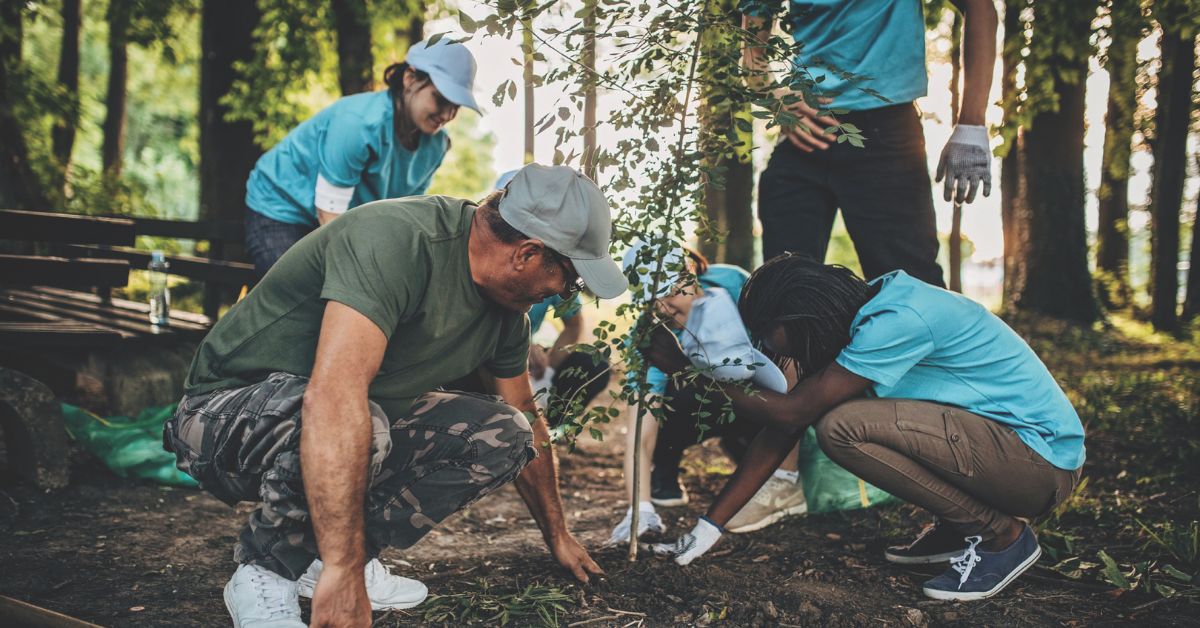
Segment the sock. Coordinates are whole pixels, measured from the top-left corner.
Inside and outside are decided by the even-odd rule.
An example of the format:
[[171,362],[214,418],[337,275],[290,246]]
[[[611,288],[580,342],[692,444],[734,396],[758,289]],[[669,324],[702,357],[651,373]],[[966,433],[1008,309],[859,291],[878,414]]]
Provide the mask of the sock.
[[793,483],[797,483],[799,480],[799,471],[786,471],[778,468],[773,474],[774,477]]

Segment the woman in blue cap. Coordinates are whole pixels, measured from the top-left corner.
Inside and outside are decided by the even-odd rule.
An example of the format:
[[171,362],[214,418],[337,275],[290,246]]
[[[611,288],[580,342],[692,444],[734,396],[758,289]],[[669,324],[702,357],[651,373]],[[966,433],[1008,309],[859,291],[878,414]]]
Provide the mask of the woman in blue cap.
[[423,41],[410,48],[404,62],[389,66],[384,73],[385,90],[345,96],[298,126],[259,159],[247,182],[245,237],[246,249],[261,277],[285,251],[312,230],[353,207],[376,200],[424,194],[451,144],[443,126],[455,118],[460,105],[480,112],[472,91],[477,65],[470,51],[462,44],[442,38],[434,43]]

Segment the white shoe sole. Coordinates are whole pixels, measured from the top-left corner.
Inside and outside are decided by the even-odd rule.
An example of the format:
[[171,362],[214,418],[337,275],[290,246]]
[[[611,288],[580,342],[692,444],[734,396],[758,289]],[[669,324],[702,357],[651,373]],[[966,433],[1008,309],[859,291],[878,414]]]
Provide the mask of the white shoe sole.
[[[390,604],[378,603],[373,600],[371,600],[372,611],[393,610],[402,610],[412,608],[424,602],[428,595],[427,589],[426,593],[419,598],[412,601],[404,601]],[[313,595],[316,583],[303,576],[298,582],[299,588],[299,595],[304,598],[311,599]]]
[[1000,592],[1016,578],[1037,562],[1041,554],[1041,549],[1039,544],[1035,552],[1015,569],[1003,580],[990,590],[979,592],[962,592],[938,590],[923,587],[923,593],[930,599],[956,601],[974,601],[988,598]]
[[676,507],[686,505],[690,502],[686,493],[682,497],[669,499],[651,498],[651,503],[657,506],[664,507]]
[[962,554],[965,548],[958,550],[935,555],[919,556],[906,556],[893,554],[885,550],[885,560],[894,564],[912,565],[944,563],[949,561],[956,556]]
[[759,530],[769,526],[788,516],[805,514],[807,511],[807,504],[800,504],[793,507],[773,512],[772,514],[758,521],[740,526],[727,528],[726,531],[733,533],[745,533]]

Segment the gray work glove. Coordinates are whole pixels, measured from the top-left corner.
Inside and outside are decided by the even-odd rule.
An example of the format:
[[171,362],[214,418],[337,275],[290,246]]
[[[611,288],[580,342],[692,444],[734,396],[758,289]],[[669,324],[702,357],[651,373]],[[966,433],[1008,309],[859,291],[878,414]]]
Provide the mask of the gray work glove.
[[944,200],[959,203],[973,203],[981,181],[983,185],[983,196],[989,196],[991,189],[991,153],[987,131],[984,126],[961,125],[956,126],[940,157],[936,175],[936,182],[944,181]]

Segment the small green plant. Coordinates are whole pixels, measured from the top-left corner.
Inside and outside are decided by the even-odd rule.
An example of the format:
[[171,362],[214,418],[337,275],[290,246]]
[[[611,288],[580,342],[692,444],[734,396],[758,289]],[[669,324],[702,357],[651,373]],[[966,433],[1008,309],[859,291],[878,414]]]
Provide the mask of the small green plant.
[[573,604],[573,599],[557,587],[532,584],[515,593],[494,592],[490,584],[484,579],[477,579],[475,590],[447,595],[432,595],[419,609],[420,617],[424,622],[452,625],[484,624],[506,626],[512,624],[524,626],[535,625],[554,627],[560,625],[560,615],[567,613],[567,604]]

